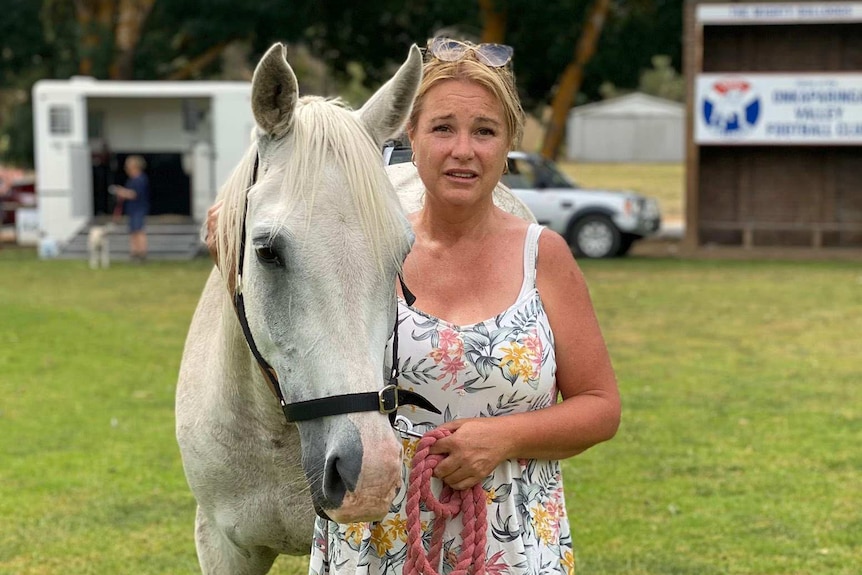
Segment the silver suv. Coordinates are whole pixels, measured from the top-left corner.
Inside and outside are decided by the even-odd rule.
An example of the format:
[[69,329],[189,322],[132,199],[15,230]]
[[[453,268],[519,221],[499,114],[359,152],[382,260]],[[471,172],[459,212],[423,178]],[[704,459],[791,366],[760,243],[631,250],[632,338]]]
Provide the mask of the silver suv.
[[[661,216],[657,201],[633,192],[581,188],[560,171],[554,163],[537,154],[514,151],[508,155],[509,172],[503,175],[502,182],[529,207],[538,222],[564,236],[578,256],[590,258],[606,258],[625,255],[635,241],[656,234],[660,228]],[[412,152],[409,147],[391,141],[383,149],[384,163],[388,165],[410,161]]]

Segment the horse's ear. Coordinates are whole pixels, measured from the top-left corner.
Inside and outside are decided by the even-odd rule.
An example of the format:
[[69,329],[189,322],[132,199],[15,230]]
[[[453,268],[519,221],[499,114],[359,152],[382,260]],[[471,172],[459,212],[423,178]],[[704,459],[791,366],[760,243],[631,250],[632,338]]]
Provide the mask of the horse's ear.
[[385,140],[397,134],[408,117],[422,76],[422,57],[419,48],[414,44],[411,48],[407,59],[402,65],[395,75],[372,96],[359,111],[359,115],[378,145],[382,144]]
[[286,134],[289,130],[298,95],[298,85],[294,72],[286,61],[285,48],[282,44],[276,43],[267,51],[258,64],[255,70],[252,81],[252,109],[257,125],[267,134],[274,137],[280,137]]

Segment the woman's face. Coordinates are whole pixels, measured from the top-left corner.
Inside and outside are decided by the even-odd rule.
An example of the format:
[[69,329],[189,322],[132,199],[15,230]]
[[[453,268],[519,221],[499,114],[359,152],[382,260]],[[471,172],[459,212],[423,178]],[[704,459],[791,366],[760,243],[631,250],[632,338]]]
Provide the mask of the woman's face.
[[507,160],[509,141],[503,107],[497,98],[487,89],[471,81],[451,79],[436,84],[426,93],[424,103],[415,125],[411,125],[408,132],[419,174],[430,196],[454,206],[468,206],[490,195],[501,176]]

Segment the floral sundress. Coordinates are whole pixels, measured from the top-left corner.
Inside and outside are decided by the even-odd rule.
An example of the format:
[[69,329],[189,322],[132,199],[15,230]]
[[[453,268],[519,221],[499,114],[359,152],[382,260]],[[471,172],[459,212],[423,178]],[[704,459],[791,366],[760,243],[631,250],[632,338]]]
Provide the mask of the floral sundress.
[[[469,326],[457,326],[423,312],[398,299],[400,386],[418,392],[443,411],[441,416],[410,405],[398,411],[412,421],[415,431],[424,432],[444,422],[459,418],[496,416],[541,409],[555,403],[557,396],[553,335],[535,283],[538,239],[543,227],[531,223],[524,244],[524,280],[515,304],[495,317]],[[505,460],[483,482],[488,504],[486,572],[490,575],[574,574],[574,560],[559,460]],[[405,503],[410,463],[419,439],[403,439],[402,483],[391,505],[390,512],[381,522],[342,524],[316,518],[309,571],[310,575],[401,575],[406,556],[407,526]],[[447,522],[438,573],[451,573],[461,547],[460,516]],[[427,551],[432,515],[423,511],[421,517]],[[432,477],[432,490],[439,495],[442,482]]]

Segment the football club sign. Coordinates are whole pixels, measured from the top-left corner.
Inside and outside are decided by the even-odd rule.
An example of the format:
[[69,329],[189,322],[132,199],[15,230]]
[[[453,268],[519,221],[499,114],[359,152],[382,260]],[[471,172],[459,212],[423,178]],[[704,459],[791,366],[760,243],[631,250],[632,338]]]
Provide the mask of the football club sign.
[[697,77],[694,111],[695,117],[695,143],[703,144],[862,144],[862,74],[829,75],[825,74],[801,74],[792,76],[781,74],[746,74],[736,75],[702,74]]
[[711,84],[708,91],[704,96],[702,106],[703,119],[710,128],[721,135],[731,137],[741,137],[752,130],[759,119],[761,103],[759,95],[751,89],[750,82],[739,79],[719,79]]

